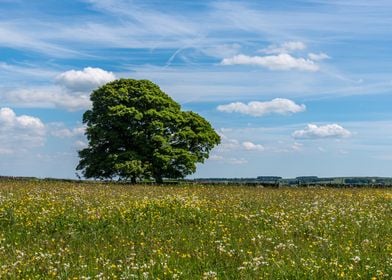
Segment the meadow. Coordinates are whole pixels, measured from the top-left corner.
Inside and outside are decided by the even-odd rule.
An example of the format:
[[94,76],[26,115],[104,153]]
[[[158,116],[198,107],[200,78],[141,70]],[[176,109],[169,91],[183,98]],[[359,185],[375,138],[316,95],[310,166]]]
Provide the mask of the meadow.
[[35,181],[1,181],[0,186],[0,279],[374,279],[392,279],[392,189],[376,189],[282,188],[274,189],[234,186],[203,186],[199,185],[155,186],[74,183]]

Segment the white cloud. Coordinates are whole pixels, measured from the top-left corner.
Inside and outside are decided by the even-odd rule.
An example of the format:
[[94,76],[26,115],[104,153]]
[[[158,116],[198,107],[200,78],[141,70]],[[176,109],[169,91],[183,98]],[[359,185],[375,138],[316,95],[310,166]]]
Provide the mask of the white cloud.
[[236,165],[240,165],[248,163],[248,161],[246,159],[242,158],[230,158],[226,161],[230,164]]
[[260,152],[265,150],[264,146],[260,144],[256,144],[250,141],[239,141],[239,140],[227,137],[226,135],[221,132],[226,129],[222,129],[221,128],[218,132],[221,137],[221,144],[215,149],[215,153],[210,159],[216,161],[220,161],[232,164],[242,164],[248,162],[243,159],[237,159],[224,157],[222,154],[230,154],[232,157],[233,153],[241,153],[244,151],[251,151]]
[[17,116],[13,110],[9,108],[1,108],[0,111],[0,124],[1,124],[3,128],[7,128],[26,129],[33,130],[37,132],[43,132],[45,127],[44,125],[39,118],[29,116],[25,115]]
[[211,155],[209,158],[209,160],[218,161],[222,161],[224,159],[223,156],[217,155]]
[[306,128],[302,130],[298,130],[293,132],[292,136],[295,138],[302,139],[327,138],[342,138],[351,136],[351,132],[341,126],[337,124],[330,124],[318,126],[314,124],[308,124]]
[[295,142],[291,145],[291,149],[294,151],[301,151],[303,147],[303,144],[301,143]]
[[249,141],[246,141],[242,143],[242,146],[245,150],[250,151],[264,151],[265,149],[263,145],[259,144],[255,144]]
[[81,136],[84,135],[85,131],[85,127],[83,126],[79,126],[81,127],[76,127],[71,129],[67,128],[55,128],[51,131],[51,135],[56,137],[63,138],[69,138],[77,136]]
[[267,69],[274,70],[298,70],[314,72],[319,70],[319,66],[313,61],[309,59],[303,58],[298,58],[294,57],[286,53],[282,53],[277,55],[261,56],[249,56],[241,54],[234,56],[230,58],[226,58],[221,61],[221,65],[253,65],[266,67]]
[[104,84],[116,79],[116,76],[111,72],[106,71],[100,68],[86,67],[82,71],[78,70],[71,70],[64,72],[60,74],[56,77],[56,81],[60,84],[73,91],[78,91],[76,92],[85,91],[90,91]]
[[75,149],[76,147],[79,151],[79,149],[83,149],[87,147],[88,145],[85,141],[79,140],[78,140],[74,142]]
[[[128,28],[124,30],[127,34],[132,33],[136,36],[146,35],[149,37],[166,37],[166,41],[172,41],[172,37],[189,35],[190,36],[195,36],[202,27],[201,25],[194,21],[177,13],[172,13],[170,14],[161,12],[156,9],[151,9],[147,8],[147,5],[137,5],[132,1],[124,0],[107,0],[103,1],[99,0],[86,0],[95,8],[103,12],[111,14],[116,18],[121,19],[121,24],[126,24]],[[98,34],[91,34],[96,36]]]
[[209,56],[220,58],[229,57],[234,56],[238,54],[241,48],[241,45],[237,44],[222,44],[220,45],[215,45],[206,47],[201,49],[202,52]]
[[306,107],[304,104],[298,105],[293,101],[288,99],[280,98],[276,98],[272,100],[264,102],[254,101],[250,102],[247,104],[240,102],[236,102],[225,105],[219,105],[217,108],[218,111],[231,113],[234,112],[245,114],[253,116],[262,116],[268,114],[275,113],[284,115],[287,114],[297,113],[305,111]]
[[17,78],[20,83],[21,76],[23,76],[23,79],[32,79],[30,78],[46,79],[50,78],[56,75],[56,72],[52,69],[47,68],[41,65],[32,65],[27,63],[11,64],[4,62],[0,61],[0,73],[3,78],[6,76],[7,81],[13,78]]
[[[228,152],[239,151],[242,147],[241,143],[239,140],[226,136],[223,132],[227,131],[225,130],[227,129],[219,129],[218,132],[221,138],[221,142],[215,150],[216,153],[218,153],[214,155],[219,156],[220,156],[219,153],[224,153]],[[215,158],[216,161],[219,158]]]
[[42,23],[38,24],[26,25],[15,23],[19,21],[10,21],[7,23],[1,21],[0,30],[0,45],[3,46],[25,50],[34,51],[57,57],[61,57],[80,56],[80,53],[54,43],[48,42],[47,38],[43,38],[42,34],[47,33],[48,28],[46,25],[46,30],[38,30],[42,28]]
[[295,57],[290,54],[294,52],[305,50],[306,46],[303,42],[297,41],[289,41],[278,45],[271,45],[268,47],[259,51],[269,55],[263,56],[250,56],[242,54],[228,55],[221,62],[222,65],[251,65],[262,66],[272,70],[298,70],[314,72],[319,70],[319,66],[315,62],[330,58],[324,53],[314,54],[316,53],[309,53],[308,58],[302,57]]
[[7,104],[16,105],[25,107],[46,108],[64,108],[71,111],[89,108],[91,106],[90,95],[92,90],[106,83],[116,79],[115,75],[112,73],[99,68],[86,67],[82,70],[70,70],[62,73],[56,76],[53,82],[57,82],[57,85],[53,84],[44,86],[25,86],[12,89],[3,90],[3,93],[0,94],[0,101]]
[[306,46],[303,42],[297,41],[288,41],[290,42],[286,42],[281,45],[282,49],[287,52],[292,51],[299,50],[303,50],[307,47]]
[[240,165],[248,163],[248,161],[247,160],[243,158],[231,157],[227,158],[223,156],[219,155],[211,155],[209,158],[209,160],[225,164],[238,165]]
[[13,110],[9,108],[5,107],[0,109],[0,154],[8,154],[12,153],[17,150],[28,149],[28,148],[42,146],[44,143],[46,130],[45,126],[39,118],[34,117],[25,115],[17,116]]
[[78,92],[76,93],[70,92],[60,87],[56,86],[49,86],[45,87],[33,87],[17,89],[8,92],[4,94],[1,98],[3,102],[10,103],[16,105],[25,107],[46,108],[65,108],[72,111],[76,110],[89,108],[91,104],[88,93]]
[[235,139],[223,138],[221,136],[222,142],[219,146],[220,150],[228,150],[228,151],[232,150],[236,150],[238,149],[240,145],[239,141]]
[[289,53],[296,51],[300,51],[306,49],[306,45],[302,42],[298,41],[287,41],[289,42],[285,42],[280,45],[270,45],[270,46],[266,48],[260,51],[268,54],[272,54]]
[[321,52],[322,53],[315,54],[317,53],[309,53],[308,55],[309,59],[313,60],[314,61],[320,61],[331,58],[326,54]]

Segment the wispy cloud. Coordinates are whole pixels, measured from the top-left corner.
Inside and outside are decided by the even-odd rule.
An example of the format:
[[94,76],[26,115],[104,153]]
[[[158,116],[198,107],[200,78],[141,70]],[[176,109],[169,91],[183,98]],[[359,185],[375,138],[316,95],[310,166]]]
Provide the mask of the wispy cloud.
[[314,61],[321,61],[326,59],[330,59],[330,58],[327,54],[323,53],[317,53],[319,54],[313,53],[309,53],[308,55],[309,59],[313,60]]
[[17,78],[19,81],[23,76],[23,79],[29,78],[38,79],[42,79],[44,80],[53,78],[58,71],[41,65],[33,65],[26,63],[12,64],[0,61],[0,72],[3,77],[7,76],[7,78]]
[[[23,24],[19,24],[4,22],[0,22],[0,45],[11,48],[27,51],[31,51],[41,53],[55,57],[74,57],[82,55],[80,52],[73,49],[62,46],[62,44],[57,44],[50,41],[55,41],[45,38],[45,34],[52,36],[49,37],[55,37],[55,32],[51,33],[46,30],[50,29],[50,25],[43,25],[38,21],[28,28]],[[32,34],[31,29],[35,29],[38,33]],[[42,34],[40,34],[39,30],[42,30]]]
[[[61,56],[79,56],[84,55],[93,49],[108,47],[123,48],[171,48],[176,49],[186,46],[201,49],[208,49],[215,45],[227,45],[238,43],[249,45],[252,38],[265,38],[272,42],[290,40],[279,45],[274,45],[269,49],[274,53],[289,52],[295,50],[303,50],[305,45],[301,40],[310,37],[314,41],[323,41],[330,36],[340,36],[347,37],[360,34],[380,34],[386,31],[389,21],[388,16],[377,16],[384,6],[390,6],[386,2],[376,5],[353,4],[344,6],[337,2],[321,2],[316,10],[292,9],[269,9],[261,5],[246,3],[221,1],[217,2],[206,2],[204,6],[209,9],[195,11],[188,9],[181,13],[146,3],[141,4],[134,1],[114,0],[102,1],[94,0],[90,1],[86,0],[87,4],[97,12],[96,16],[80,15],[76,17],[72,15],[56,18],[43,14],[35,14],[21,21],[0,21],[0,44],[14,48],[34,50],[44,54],[56,57]],[[330,14],[330,7],[343,7],[339,14]],[[376,23],[371,25],[365,25],[366,21]],[[109,19],[102,22],[100,16]],[[80,48],[80,45],[95,47]],[[282,24],[289,21],[293,24]]]
[[122,22],[129,24],[134,23],[139,26],[138,34],[159,34],[162,36],[195,35],[200,28],[200,25],[195,23],[185,16],[180,14],[164,12],[144,6],[135,4],[133,1],[115,0],[107,0],[103,1],[95,0],[87,0],[86,2],[91,3],[94,8],[102,12],[108,13],[120,18]]
[[303,50],[306,49],[306,44],[300,41],[287,41],[289,42],[285,42],[279,45],[271,45],[259,51],[268,54],[275,54],[286,53],[290,53]]

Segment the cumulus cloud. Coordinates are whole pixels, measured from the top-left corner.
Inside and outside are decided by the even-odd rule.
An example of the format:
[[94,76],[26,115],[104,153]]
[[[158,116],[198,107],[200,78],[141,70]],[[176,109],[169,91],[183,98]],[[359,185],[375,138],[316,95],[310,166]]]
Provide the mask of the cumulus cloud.
[[246,141],[242,143],[242,146],[245,150],[250,151],[264,151],[265,148],[261,145],[259,144],[255,144],[249,141]]
[[300,139],[305,139],[326,138],[343,138],[351,136],[351,132],[341,126],[337,124],[330,124],[318,126],[314,124],[308,124],[306,128],[302,130],[298,130],[293,132],[292,136],[295,138]]
[[[215,151],[219,153],[219,152],[224,153],[230,152],[230,153],[238,151],[263,151],[265,150],[264,146],[260,144],[256,144],[250,141],[240,141],[236,139],[230,138],[225,135],[220,131],[218,132],[221,137],[221,143]],[[228,160],[225,158],[221,157],[221,155],[215,154],[213,158],[211,159],[216,160]]]
[[44,125],[39,118],[34,117],[25,115],[18,116],[17,117],[15,113],[12,109],[5,107],[7,108],[1,108],[0,111],[0,123],[2,126],[2,128],[26,129],[38,132],[43,132],[45,127]]
[[104,84],[116,79],[116,76],[111,72],[106,71],[99,68],[87,67],[82,70],[70,70],[62,73],[56,77],[57,83],[73,91],[90,91]]
[[71,129],[67,128],[56,128],[52,129],[51,134],[53,136],[61,138],[69,138],[77,136],[81,136],[84,135],[85,131],[85,127],[83,126],[79,126],[81,127],[76,127]]
[[85,109],[90,107],[91,103],[89,97],[89,93],[84,93],[80,92],[76,93],[70,92],[60,87],[56,86],[51,86],[47,87],[26,88],[13,90],[3,94],[2,98],[4,102],[15,104],[19,106],[29,107],[44,108],[64,108],[72,111],[81,109]]
[[0,140],[1,154],[8,154],[12,153],[17,150],[26,149],[33,147],[42,146],[44,143],[46,130],[45,126],[39,118],[34,117],[26,115],[17,116],[13,110],[9,108],[5,107],[0,109]]
[[226,55],[224,59],[221,62],[222,65],[250,65],[261,66],[271,70],[297,70],[314,72],[319,70],[319,66],[316,62],[330,58],[326,53],[309,53],[307,57],[296,57],[291,54],[293,53],[307,49],[305,43],[298,41],[289,41],[278,45],[271,45],[258,51],[268,55],[254,56],[250,56],[243,54],[238,54]]
[[285,42],[279,45],[270,45],[270,46],[266,48],[261,50],[261,52],[263,52],[269,54],[290,53],[296,51],[300,51],[306,49],[306,45],[302,42],[298,41],[287,41],[289,42]]
[[99,68],[86,67],[82,70],[70,70],[62,73],[56,77],[57,85],[36,87],[22,88],[15,89],[3,94],[1,98],[5,102],[27,107],[48,108],[64,108],[72,111],[89,108],[91,106],[90,97],[89,98],[91,90],[115,79],[115,75],[112,73]]
[[262,116],[273,113],[285,115],[285,114],[289,114],[302,112],[306,110],[306,106],[304,104],[298,105],[293,101],[288,99],[280,98],[276,98],[272,100],[264,102],[254,101],[250,102],[247,104],[240,102],[234,102],[229,104],[223,105],[219,105],[217,108],[218,111],[230,113],[234,112],[254,116]]
[[327,59],[331,58],[326,54],[324,53],[319,53],[317,54],[313,53],[309,53],[308,55],[309,59],[313,60],[314,61],[321,61]]
[[92,90],[106,83],[116,79],[115,75],[112,73],[99,68],[86,67],[82,70],[69,70],[58,75],[53,81],[53,85],[39,86],[21,87],[7,90],[0,95],[0,102],[15,105],[26,107],[45,108],[64,108],[71,111],[86,109],[91,106],[90,98],[90,94]]
[[265,67],[271,70],[298,70],[314,72],[319,70],[319,66],[313,61],[309,59],[303,58],[298,58],[294,57],[286,53],[282,53],[277,55],[261,56],[249,56],[241,54],[234,56],[230,58],[224,58],[221,62],[222,65],[252,65]]

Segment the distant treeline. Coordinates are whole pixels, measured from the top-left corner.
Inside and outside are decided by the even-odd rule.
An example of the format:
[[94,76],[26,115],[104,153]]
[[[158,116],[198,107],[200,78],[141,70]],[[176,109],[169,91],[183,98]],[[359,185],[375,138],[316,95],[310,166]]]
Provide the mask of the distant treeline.
[[69,182],[94,182],[90,180],[84,180],[70,179],[52,178],[39,178],[35,177],[19,176],[0,176],[0,181],[50,181]]
[[31,177],[15,176],[0,176],[0,180],[4,181],[9,180],[19,180],[24,181],[39,180],[35,177]]
[[281,186],[320,186],[343,187],[366,186],[392,186],[392,178],[386,177],[334,177],[320,178],[316,176],[302,176],[294,178],[284,178],[276,176],[260,176],[256,178],[206,178],[194,179],[193,181],[200,183],[219,184],[240,184],[247,185],[274,186],[276,187]]
[[[204,178],[175,180],[164,180],[163,184],[168,185],[174,185],[183,183],[194,184],[228,185],[239,185],[261,187],[283,187],[287,186],[291,187],[308,186],[346,187],[364,187],[368,186],[375,187],[392,187],[392,178],[388,177],[334,177],[320,178],[316,176],[302,176],[294,178],[284,178],[276,176],[260,176],[256,178]],[[119,181],[117,180],[93,180],[71,179],[43,178],[16,176],[0,176],[0,181],[7,181],[11,180],[20,181],[46,181],[80,183],[106,183],[129,184],[130,182],[123,180]],[[154,181],[139,181],[138,184],[154,184]]]

